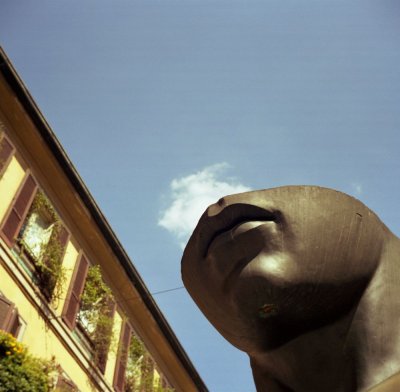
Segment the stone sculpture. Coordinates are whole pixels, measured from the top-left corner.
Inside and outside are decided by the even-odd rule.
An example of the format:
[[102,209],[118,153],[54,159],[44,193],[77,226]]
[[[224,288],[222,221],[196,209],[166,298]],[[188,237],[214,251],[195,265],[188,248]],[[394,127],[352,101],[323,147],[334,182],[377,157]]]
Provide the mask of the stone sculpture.
[[262,392],[313,392],[400,391],[400,346],[400,241],[363,203],[347,195],[330,189],[312,186],[288,186],[227,196],[210,206],[202,216],[185,249],[182,261],[182,277],[187,290],[206,317],[225,338],[236,347],[248,353],[257,391]]

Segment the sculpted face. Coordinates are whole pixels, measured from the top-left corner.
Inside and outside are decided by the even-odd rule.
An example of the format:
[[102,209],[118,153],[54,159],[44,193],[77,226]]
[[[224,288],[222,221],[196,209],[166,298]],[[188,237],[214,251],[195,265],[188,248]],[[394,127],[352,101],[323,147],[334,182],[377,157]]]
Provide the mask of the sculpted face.
[[273,349],[305,332],[332,322],[348,312],[358,301],[375,270],[381,253],[385,228],[376,215],[360,202],[342,193],[325,188],[306,186],[292,186],[245,193],[226,197],[209,207],[201,218],[186,247],[182,261],[182,275],[185,286],[204,314],[226,339],[239,348],[250,353]]

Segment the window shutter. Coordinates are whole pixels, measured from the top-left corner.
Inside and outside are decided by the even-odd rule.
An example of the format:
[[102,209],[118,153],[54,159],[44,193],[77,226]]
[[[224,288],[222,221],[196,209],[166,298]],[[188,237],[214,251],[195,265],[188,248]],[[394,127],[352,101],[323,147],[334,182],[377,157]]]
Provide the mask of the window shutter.
[[9,161],[14,153],[15,149],[11,143],[5,135],[3,135],[3,138],[0,138],[0,176],[2,175]]
[[21,326],[21,324],[19,314],[16,308],[14,308],[14,310],[12,314],[11,319],[9,323],[8,332],[12,334],[14,337],[18,337],[18,334],[20,330]]
[[10,246],[14,244],[16,237],[20,230],[24,220],[29,210],[31,204],[35,195],[37,188],[36,182],[31,174],[28,174],[20,189],[8,214],[3,224],[2,229],[4,235]]
[[[102,373],[106,372],[105,371],[107,360],[109,348],[111,340],[112,328],[112,323],[104,325],[97,326],[96,334],[101,337],[98,343],[98,347],[96,348],[97,352],[97,364]],[[109,317],[112,321],[116,308],[116,304],[114,300],[110,299],[106,305],[105,313],[107,317]]]
[[132,328],[126,320],[122,329],[120,341],[120,345],[117,359],[116,364],[114,376],[114,389],[118,392],[124,392],[125,377],[125,373],[126,369],[129,350],[132,334]]
[[63,258],[65,249],[69,239],[69,233],[65,226],[62,223],[58,222],[57,225],[60,225],[59,226],[58,230],[53,230],[50,238],[49,243],[53,242],[57,242],[60,246],[62,251],[60,256],[61,260]]
[[12,318],[14,309],[14,304],[6,299],[6,298],[0,296],[0,329],[10,333],[9,328],[10,322]]
[[58,239],[57,239],[64,252],[69,239],[69,233],[65,226],[61,224],[60,231],[58,234]]
[[69,294],[67,297],[62,316],[64,321],[69,327],[71,330],[75,328],[76,322],[76,317],[79,310],[80,302],[80,298],[82,294],[88,270],[89,264],[83,253],[76,265],[73,277],[70,288]]

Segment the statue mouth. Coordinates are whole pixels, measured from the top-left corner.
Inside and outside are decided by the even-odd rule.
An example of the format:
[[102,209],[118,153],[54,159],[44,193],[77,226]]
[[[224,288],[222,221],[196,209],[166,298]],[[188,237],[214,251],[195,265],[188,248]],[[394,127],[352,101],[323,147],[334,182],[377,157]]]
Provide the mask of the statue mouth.
[[234,240],[237,236],[246,232],[254,229],[264,224],[264,223],[274,221],[274,219],[262,219],[253,220],[255,219],[247,220],[249,219],[244,219],[238,222],[233,223],[225,228],[218,231],[213,235],[207,247],[206,253],[205,257],[207,257],[212,250],[218,243],[220,239],[220,243],[224,238],[229,237],[230,240]]
[[197,238],[199,242],[199,249],[201,252],[203,257],[207,257],[209,250],[214,242],[223,234],[230,232],[247,223],[254,223],[258,225],[264,222],[279,222],[281,213],[269,210],[253,205],[237,203],[227,206],[218,214],[214,216],[208,216],[207,211],[200,220],[198,226],[199,231]]

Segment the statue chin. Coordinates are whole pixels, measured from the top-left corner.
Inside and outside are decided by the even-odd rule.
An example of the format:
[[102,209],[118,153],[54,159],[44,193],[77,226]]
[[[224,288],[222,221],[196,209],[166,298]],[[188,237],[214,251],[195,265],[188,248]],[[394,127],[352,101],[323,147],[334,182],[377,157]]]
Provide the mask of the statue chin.
[[[205,315],[227,340],[251,356],[253,369],[257,368],[256,383],[259,391],[273,383],[294,391],[357,391],[374,385],[400,370],[400,349],[390,350],[389,340],[384,344],[381,337],[392,330],[399,336],[400,309],[385,302],[395,297],[385,298],[382,292],[398,290],[398,282],[389,288],[387,281],[383,290],[380,284],[384,274],[398,272],[399,241],[386,227],[375,214],[359,201],[345,194],[325,188],[306,186],[291,186],[227,196],[208,208],[201,218],[185,249],[182,261],[182,277],[187,290]],[[346,364],[346,377],[335,375],[341,382],[332,383],[336,389],[329,389],[327,380],[334,377],[329,364],[337,361]],[[385,315],[385,331],[374,332],[372,312],[377,308],[381,314],[383,308],[388,309]],[[302,376],[288,370],[292,366],[302,369],[303,374],[310,374],[310,381],[302,381]],[[316,370],[323,360],[327,365],[325,380]],[[372,355],[361,342],[366,338],[374,347]],[[381,364],[387,360],[393,365],[382,370]],[[381,320],[377,320],[376,328],[382,328]],[[398,358],[393,364],[391,356]],[[320,364],[312,358],[320,358]],[[307,362],[301,360],[310,357]]]

